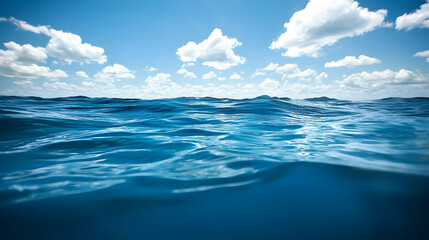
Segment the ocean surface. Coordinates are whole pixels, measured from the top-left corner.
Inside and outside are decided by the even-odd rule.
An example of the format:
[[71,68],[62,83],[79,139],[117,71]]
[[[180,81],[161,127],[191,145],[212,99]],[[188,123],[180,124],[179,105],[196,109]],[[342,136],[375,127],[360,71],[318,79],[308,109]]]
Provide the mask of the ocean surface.
[[46,99],[34,97],[0,96],[0,239],[385,239],[429,239],[429,98],[392,98],[360,102],[331,99],[326,97],[298,100],[263,96],[251,99],[182,98],[154,100],[120,99],[78,97]]

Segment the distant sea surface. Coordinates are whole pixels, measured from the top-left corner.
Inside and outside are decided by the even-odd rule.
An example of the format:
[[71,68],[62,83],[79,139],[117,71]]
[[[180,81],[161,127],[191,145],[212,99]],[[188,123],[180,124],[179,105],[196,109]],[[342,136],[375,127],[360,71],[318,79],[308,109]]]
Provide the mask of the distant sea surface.
[[251,99],[182,98],[154,100],[120,99],[76,97],[48,99],[32,97],[0,96],[0,239],[429,239],[429,98],[393,98],[360,102],[321,98],[297,100],[264,96]]

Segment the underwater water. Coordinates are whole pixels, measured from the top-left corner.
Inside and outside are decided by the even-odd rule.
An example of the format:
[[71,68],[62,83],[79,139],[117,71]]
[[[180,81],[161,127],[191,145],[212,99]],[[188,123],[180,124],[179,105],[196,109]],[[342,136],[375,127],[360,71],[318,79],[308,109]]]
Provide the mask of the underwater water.
[[333,239],[416,239],[429,237],[429,98],[394,98],[357,102],[323,98],[296,100],[263,96],[252,99],[183,98],[154,100],[120,99],[76,97],[47,99],[32,97],[15,97],[1,96],[0,102],[0,239]]

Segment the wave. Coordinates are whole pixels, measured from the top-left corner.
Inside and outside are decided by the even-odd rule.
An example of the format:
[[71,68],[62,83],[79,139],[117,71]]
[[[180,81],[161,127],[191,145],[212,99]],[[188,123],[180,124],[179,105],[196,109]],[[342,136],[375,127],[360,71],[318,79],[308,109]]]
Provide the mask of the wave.
[[42,199],[71,194],[82,193],[124,184],[137,191],[151,191],[171,195],[247,185],[268,179],[278,170],[296,162],[307,162],[339,165],[377,171],[397,172],[416,175],[429,176],[429,98],[390,98],[372,101],[352,102],[324,97],[298,100],[263,96],[251,99],[183,98],[152,100],[92,98],[82,96],[49,99],[34,97],[0,96],[0,179],[0,200],[3,204]]

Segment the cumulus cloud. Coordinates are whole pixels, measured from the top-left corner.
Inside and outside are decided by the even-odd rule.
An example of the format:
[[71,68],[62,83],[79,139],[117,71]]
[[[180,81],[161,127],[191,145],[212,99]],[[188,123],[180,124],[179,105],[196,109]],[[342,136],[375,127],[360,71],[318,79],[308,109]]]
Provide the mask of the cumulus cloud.
[[147,84],[152,85],[162,85],[166,84],[171,83],[171,75],[167,73],[158,73],[157,75],[153,76],[148,76],[145,81]]
[[329,62],[324,65],[327,68],[342,67],[346,67],[351,68],[357,66],[366,65],[370,65],[382,62],[378,59],[369,57],[364,55],[360,55],[357,59],[355,56],[347,56],[343,59],[342,60]]
[[315,57],[320,56],[320,51],[324,46],[331,45],[343,38],[357,36],[372,31],[377,27],[381,27],[387,14],[387,10],[379,10],[375,12],[371,12],[366,8],[360,7],[358,2],[351,0],[310,0],[304,9],[294,13],[290,20],[284,25],[287,30],[277,40],[273,41],[270,47],[272,49],[287,49],[282,55],[290,57],[298,57],[304,55]]
[[300,78],[302,81],[305,77],[307,81],[309,77],[313,77],[317,75],[316,71],[312,69],[308,69],[303,71],[299,68],[297,64],[288,64],[280,65],[276,63],[270,63],[265,67],[261,69],[257,69],[255,73],[252,77],[260,75],[265,75],[266,73],[267,72],[272,71],[283,75],[283,78]]
[[306,78],[316,76],[317,72],[315,70],[311,69],[308,69],[304,71],[299,71],[285,76],[288,78]]
[[324,72],[322,72],[322,73],[315,77],[316,84],[317,83],[319,83],[323,80],[321,79],[325,79],[328,78],[328,74],[327,74]]
[[267,66],[262,69],[262,71],[276,71],[279,65],[280,64],[274,63],[269,63]]
[[261,69],[257,69],[253,75],[251,77],[266,75],[266,72],[273,71],[280,74],[284,74],[288,72],[299,72],[300,70],[297,65],[298,64],[285,64],[281,66],[279,64],[275,63],[269,63],[267,66]]
[[224,77],[218,77],[218,78],[219,81],[223,81],[227,79]]
[[[286,65],[276,67],[274,70],[275,71],[278,73],[284,73],[291,72],[295,72],[295,73],[300,71],[300,70],[297,65],[298,64],[284,64]],[[264,70],[269,70],[265,68]]]
[[12,17],[4,20],[10,21],[18,27],[23,30],[28,31],[39,34],[43,34],[50,37],[50,40],[45,48],[45,52],[50,56],[66,61],[68,63],[76,62],[83,63],[98,62],[96,63],[102,64],[106,62],[108,58],[104,55],[104,49],[100,47],[94,46],[88,43],[82,43],[81,37],[75,34],[67,32],[63,32],[62,30],[56,30],[48,26],[35,26],[31,25],[24,21],[16,19]]
[[128,69],[122,65],[118,64],[115,64],[111,66],[106,66],[102,71],[95,74],[94,77],[96,81],[105,82],[113,82],[122,79],[134,79],[135,77],[132,71]]
[[409,14],[405,14],[401,16],[396,19],[396,27],[394,27],[398,30],[404,30],[408,31],[413,29],[416,28],[429,28],[429,0],[427,0],[426,3],[420,6],[420,9],[418,9],[414,12]]
[[426,57],[426,62],[429,62],[429,50],[425,50],[427,51],[418,52],[413,56],[415,57]]
[[229,79],[236,80],[242,79],[242,76],[238,74],[235,72],[229,77]]
[[83,71],[78,71],[75,73],[76,75],[77,76],[84,79],[88,79],[90,77]]
[[268,89],[275,89],[279,87],[280,86],[280,82],[279,81],[268,78],[267,78],[257,86],[259,86],[259,87],[265,90]]
[[83,81],[81,84],[86,87],[95,87],[96,84],[93,82]]
[[235,54],[233,50],[235,47],[243,45],[235,38],[229,38],[226,36],[222,35],[222,31],[216,27],[212,32],[208,38],[197,44],[194,42],[189,42],[185,45],[179,48],[176,53],[180,57],[181,61],[188,63],[189,62],[195,62],[199,59],[203,60],[203,65],[209,66],[219,70],[223,70],[228,69],[239,64],[243,64],[246,60],[246,59]]
[[414,72],[406,69],[402,69],[397,72],[388,69],[384,71],[375,71],[371,73],[365,72],[358,73],[352,74],[348,76],[343,80],[339,82],[341,87],[347,87],[370,88],[379,88],[384,86],[393,85],[398,85],[421,84],[425,84],[429,83],[429,76]]
[[178,70],[177,73],[179,74],[183,74],[185,78],[196,78],[196,75],[192,72],[187,71],[185,68],[182,68]]
[[380,26],[380,27],[385,28],[390,28],[394,27],[394,23],[388,22],[383,22]]
[[63,82],[59,82],[59,81],[57,82],[44,82],[43,85],[44,88],[49,88],[55,90],[75,90],[79,88],[74,84],[70,84]]
[[210,72],[203,75],[202,78],[202,79],[206,80],[214,78],[218,77],[217,76],[213,71],[210,71]]
[[262,69],[256,69],[255,73],[250,76],[253,78],[257,76],[262,76],[266,75],[266,72],[261,70]]
[[39,47],[34,47],[28,44],[20,45],[14,42],[8,42],[4,44],[7,50],[0,50],[0,75],[12,78],[34,79],[39,78],[44,78],[50,80],[56,80],[59,78],[69,77],[64,71],[57,69],[52,71],[49,67],[41,66],[37,65],[37,63],[45,62],[47,56],[43,48]]
[[159,69],[152,66],[148,67],[150,66],[145,66],[144,70],[150,72],[156,71]]
[[63,78],[68,77],[68,74],[61,70],[57,69],[52,71],[49,67],[41,66],[35,64],[27,65],[20,65],[16,63],[12,63],[6,64],[0,60],[0,75],[13,78],[20,78],[29,79],[44,78],[50,80],[56,80],[59,78]]
[[[167,98],[176,97],[182,95],[183,97],[183,91],[187,91],[189,84],[183,87],[176,83],[171,80],[171,75],[167,73],[159,73],[156,75],[147,77],[145,81],[146,85],[142,86],[142,90],[138,89],[137,88],[136,92],[142,92],[146,96],[150,95],[155,96],[158,98],[164,98],[169,97]],[[129,86],[128,91],[132,90],[134,86]]]
[[31,85],[33,85],[33,81],[29,80],[21,80],[17,81],[14,81],[14,84],[22,86]]
[[32,45],[28,44],[20,45],[16,43],[11,41],[11,42],[4,43],[5,47],[9,50],[0,50],[0,56],[8,59],[11,61],[23,63],[43,63],[45,62],[47,58],[47,54],[45,52],[44,48],[40,47],[33,47]]
[[70,33],[51,29],[50,32],[51,39],[46,47],[46,50],[49,55],[65,61],[68,63],[77,62],[84,63],[96,62],[102,64],[107,61],[107,57],[103,55],[104,49],[99,47],[93,46],[87,43],[82,43],[82,40],[80,36]]
[[190,66],[195,66],[195,63],[193,62],[186,62],[188,63],[184,63],[182,66],[182,68]]

